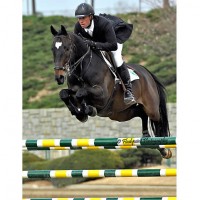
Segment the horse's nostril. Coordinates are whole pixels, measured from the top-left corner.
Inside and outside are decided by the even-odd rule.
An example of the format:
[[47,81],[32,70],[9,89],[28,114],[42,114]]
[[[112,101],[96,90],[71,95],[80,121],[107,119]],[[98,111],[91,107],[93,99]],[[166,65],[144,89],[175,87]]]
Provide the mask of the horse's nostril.
[[63,83],[64,81],[64,76],[62,75],[60,75],[60,79]]
[[62,75],[55,75],[55,79],[59,85],[63,84],[64,82],[64,76]]

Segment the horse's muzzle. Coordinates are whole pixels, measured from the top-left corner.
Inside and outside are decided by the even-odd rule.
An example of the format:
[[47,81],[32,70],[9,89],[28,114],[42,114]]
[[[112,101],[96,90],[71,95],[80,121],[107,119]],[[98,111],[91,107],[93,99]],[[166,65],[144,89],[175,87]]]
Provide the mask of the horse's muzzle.
[[55,75],[55,80],[57,81],[58,85],[60,85],[64,84],[64,76],[62,75]]

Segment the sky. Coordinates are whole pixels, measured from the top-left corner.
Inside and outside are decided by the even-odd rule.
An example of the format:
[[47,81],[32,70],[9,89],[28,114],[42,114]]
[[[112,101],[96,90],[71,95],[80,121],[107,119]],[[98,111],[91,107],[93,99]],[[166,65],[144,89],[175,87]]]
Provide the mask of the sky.
[[[177,147],[177,166],[178,170],[177,183],[177,191],[178,199],[183,200],[198,199],[199,193],[199,187],[200,173],[198,173],[198,168],[200,133],[199,129],[200,119],[199,115],[200,111],[200,90],[198,89],[200,85],[200,63],[199,59],[200,33],[199,25],[200,13],[200,0],[192,0],[188,1],[184,0],[177,4],[178,11],[177,16],[177,90]],[[24,1],[14,0],[0,1],[0,36],[1,40],[0,57],[1,72],[0,83],[0,114],[1,124],[0,128],[1,140],[0,163],[1,179],[1,199],[7,200],[14,199],[21,199],[22,195],[22,181],[21,174],[22,168],[21,164],[22,156],[21,146],[22,136],[22,50],[22,10]],[[80,1],[70,0],[70,6],[73,10],[76,7],[75,2],[79,5]],[[45,2],[44,9],[46,4],[50,8],[49,0],[37,0],[35,1]],[[60,5],[59,10],[64,4],[59,0],[55,0],[56,4]],[[101,0],[102,3],[107,1],[109,4],[113,0]]]
[[[92,1],[88,0],[35,0],[36,4],[36,10],[39,12],[43,12],[44,15],[54,15],[57,13],[64,15],[68,15],[69,16],[74,14],[74,11],[79,4],[84,2],[89,3]],[[127,1],[121,0],[95,0],[94,7],[97,15],[98,14],[103,12],[110,13],[115,13],[116,11],[120,12],[127,11],[139,9],[139,0],[125,0]],[[31,0],[23,0],[23,7],[22,11],[24,15],[30,14],[31,12]],[[145,10],[147,9],[147,6],[140,4],[143,5],[142,9]]]

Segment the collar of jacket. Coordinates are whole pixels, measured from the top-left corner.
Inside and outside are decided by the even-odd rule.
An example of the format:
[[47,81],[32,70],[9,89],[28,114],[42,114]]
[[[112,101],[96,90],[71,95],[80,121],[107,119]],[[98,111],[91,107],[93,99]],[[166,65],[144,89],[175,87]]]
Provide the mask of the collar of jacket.
[[92,19],[90,26],[86,28],[84,28],[85,31],[91,35],[93,33],[94,29],[94,20]]

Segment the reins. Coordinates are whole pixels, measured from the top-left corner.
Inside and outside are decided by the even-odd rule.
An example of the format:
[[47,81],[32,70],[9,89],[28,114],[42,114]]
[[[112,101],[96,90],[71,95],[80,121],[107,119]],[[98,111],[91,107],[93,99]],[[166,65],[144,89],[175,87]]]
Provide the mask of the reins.
[[[91,63],[92,55],[92,51],[90,51],[90,47],[88,47],[87,52],[73,64],[71,65],[69,64],[68,63],[64,64],[67,65],[68,64],[68,67],[67,70],[68,68],[68,74],[69,76],[75,71],[79,64],[81,64],[80,66],[81,68],[81,72],[82,70],[82,63],[84,59],[89,52],[91,52],[90,56],[90,60],[87,66],[87,69],[90,63]],[[71,68],[71,72],[70,70]],[[69,60],[70,62],[70,59]]]

